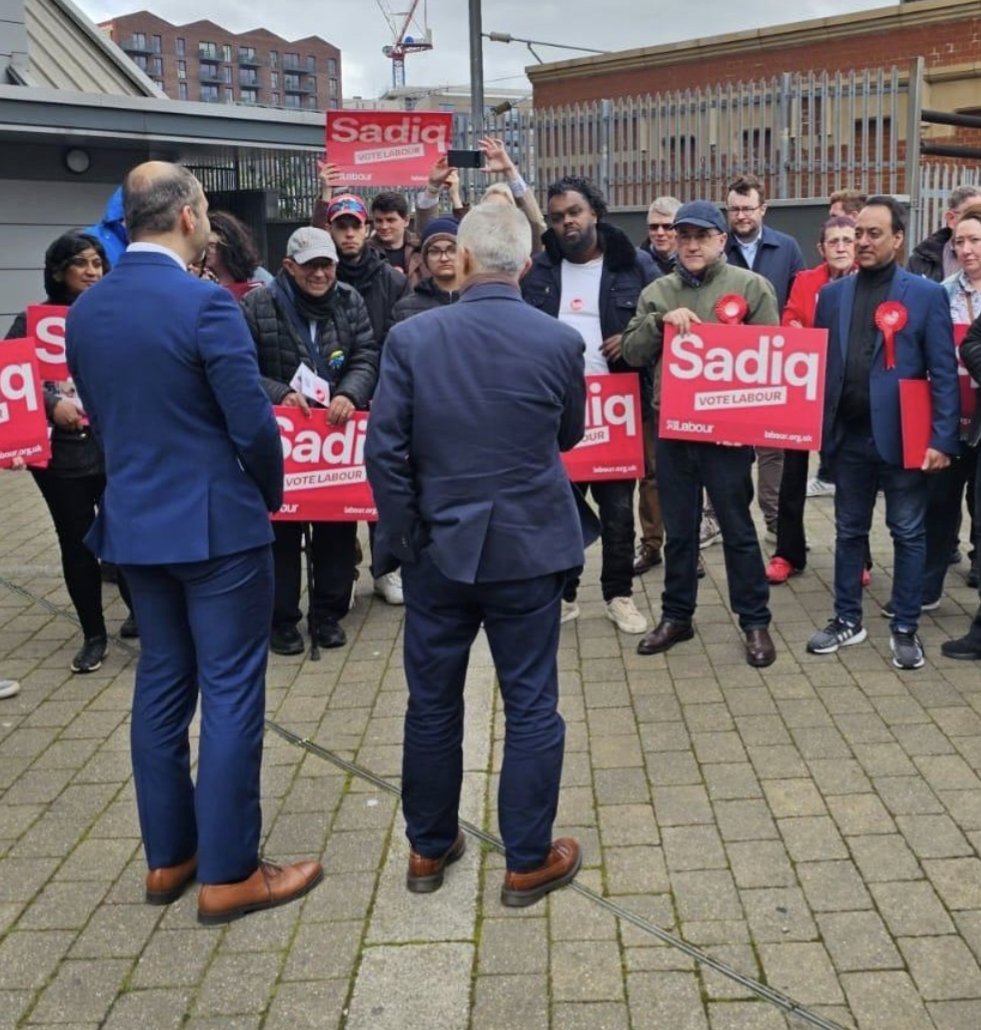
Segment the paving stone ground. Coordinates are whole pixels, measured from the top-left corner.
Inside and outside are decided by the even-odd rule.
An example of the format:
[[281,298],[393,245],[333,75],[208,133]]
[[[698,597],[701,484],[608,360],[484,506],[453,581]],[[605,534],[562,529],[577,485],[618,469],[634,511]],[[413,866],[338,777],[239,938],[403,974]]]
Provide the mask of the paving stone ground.
[[[22,680],[22,694],[0,702],[0,1030],[16,1027],[105,1028],[346,1028],[361,1030],[430,1026],[447,1030],[550,1027],[556,1030],[802,1030],[818,1021],[861,1030],[978,1030],[981,1015],[981,667],[943,659],[938,645],[964,631],[978,595],[963,584],[966,563],[951,569],[942,606],[922,622],[927,665],[903,674],[889,664],[887,623],[877,610],[889,598],[891,555],[880,513],[873,538],[874,575],[865,603],[870,642],[823,659],[804,654],[804,641],[831,614],[831,500],[808,503],[809,569],[772,593],[778,662],[766,671],[748,668],[727,606],[721,545],[707,550],[695,639],[662,656],[640,657],[602,612],[596,548],[589,555],[579,621],[563,626],[560,655],[562,708],[569,732],[557,832],[575,834],[584,843],[583,893],[567,889],[524,911],[499,905],[503,858],[475,837],[437,895],[413,896],[404,891],[405,833],[395,796],[270,731],[263,770],[264,852],[276,860],[318,856],[326,869],[325,882],[301,902],[215,929],[196,925],[194,892],[167,908],[146,907],[128,747],[128,717],[137,649],[116,640],[102,670],[84,678],[67,671],[79,637],[63,584],[51,522],[30,477],[6,473],[0,486],[0,674]],[[351,643],[318,662],[272,657],[268,680],[268,718],[288,731],[397,786],[405,689],[401,658],[401,611],[374,600],[364,579],[346,625]],[[504,722],[488,651],[479,640],[470,669],[463,817],[493,835]],[[605,909],[604,897],[744,976],[728,976]],[[636,582],[638,607],[657,613],[662,572],[656,568]],[[753,991],[753,981],[787,995],[807,1011],[791,1015]],[[110,631],[116,633],[124,612],[113,587],[106,588]]]

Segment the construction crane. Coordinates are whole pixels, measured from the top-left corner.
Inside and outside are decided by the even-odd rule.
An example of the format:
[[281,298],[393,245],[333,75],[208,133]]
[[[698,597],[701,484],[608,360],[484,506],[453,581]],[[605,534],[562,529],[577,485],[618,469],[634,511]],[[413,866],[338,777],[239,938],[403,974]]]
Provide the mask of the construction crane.
[[405,56],[410,53],[426,51],[433,49],[432,32],[428,27],[427,8],[427,0],[423,0],[421,22],[414,16],[421,0],[412,0],[407,11],[395,11],[392,4],[376,0],[393,33],[394,43],[382,48],[384,54],[392,60],[392,84],[395,89],[405,86]]

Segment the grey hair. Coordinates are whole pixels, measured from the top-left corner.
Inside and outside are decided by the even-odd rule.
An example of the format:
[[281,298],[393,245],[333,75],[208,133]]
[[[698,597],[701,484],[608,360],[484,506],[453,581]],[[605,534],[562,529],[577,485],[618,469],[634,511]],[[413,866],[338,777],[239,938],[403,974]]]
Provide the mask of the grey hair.
[[498,197],[502,198],[511,206],[516,206],[514,198],[511,190],[507,184],[503,182],[496,182],[489,185],[485,190],[480,199],[479,203],[485,203],[492,197]]
[[186,206],[195,206],[202,195],[202,187],[196,177],[185,167],[176,164],[158,174],[147,173],[138,167],[128,174],[123,185],[124,212],[127,232],[131,239],[136,240],[142,237],[167,233],[175,229],[181,210]]
[[531,253],[531,228],[526,216],[516,208],[500,204],[480,204],[470,210],[460,223],[457,235],[458,248],[467,250],[471,255],[478,271],[494,273],[516,278],[520,275]]
[[950,195],[948,201],[948,210],[954,211],[966,202],[976,198],[981,198],[981,186],[973,185],[961,185],[953,190]]
[[661,196],[654,199],[649,206],[648,215],[648,220],[655,213],[674,218],[681,206],[681,202],[676,198],[672,196]]

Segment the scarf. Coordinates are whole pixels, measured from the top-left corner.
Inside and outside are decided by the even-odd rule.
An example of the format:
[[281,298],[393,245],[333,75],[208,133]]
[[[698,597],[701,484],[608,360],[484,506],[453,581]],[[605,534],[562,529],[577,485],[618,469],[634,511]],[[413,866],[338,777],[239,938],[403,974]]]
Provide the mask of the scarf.
[[283,268],[276,274],[276,281],[280,288],[290,299],[301,317],[307,322],[313,321],[319,323],[329,320],[332,316],[335,300],[336,291],[333,287],[321,297],[314,297],[299,288],[297,283]]

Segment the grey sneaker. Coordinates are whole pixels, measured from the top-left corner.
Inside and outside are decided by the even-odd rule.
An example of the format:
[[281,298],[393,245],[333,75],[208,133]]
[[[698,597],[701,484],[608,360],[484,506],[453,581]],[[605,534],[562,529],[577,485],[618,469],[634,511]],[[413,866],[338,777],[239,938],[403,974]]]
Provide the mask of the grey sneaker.
[[713,515],[703,514],[700,526],[699,539],[699,547],[703,549],[710,546],[721,539],[721,530],[717,521]]
[[891,636],[890,646],[893,655],[892,664],[899,669],[912,670],[920,668],[924,665],[924,653],[922,645],[916,633],[911,631],[894,631]]
[[861,624],[852,624],[836,617],[830,621],[825,628],[816,632],[808,641],[806,645],[807,652],[815,654],[828,654],[836,652],[839,648],[849,646],[863,642],[867,636],[867,632]]

